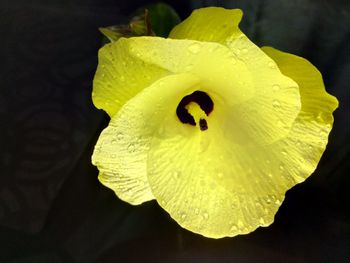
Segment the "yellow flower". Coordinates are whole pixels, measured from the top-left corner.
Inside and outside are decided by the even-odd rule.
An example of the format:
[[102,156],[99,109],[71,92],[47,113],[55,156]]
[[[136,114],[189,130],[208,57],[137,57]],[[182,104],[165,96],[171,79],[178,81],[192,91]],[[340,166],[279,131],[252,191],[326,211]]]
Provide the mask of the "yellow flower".
[[338,106],[337,99],[326,92],[321,75],[315,67],[305,59],[268,47],[258,48],[239,30],[238,25],[242,17],[242,11],[211,7],[195,10],[190,16],[171,31],[169,38],[151,37],[122,38],[115,42],[105,45],[99,52],[99,63],[94,81],[93,100],[96,107],[105,110],[111,118],[109,125],[102,133],[96,145],[92,159],[93,164],[97,166],[101,183],[112,189],[120,199],[135,205],[154,199],[184,228],[208,237],[217,238],[249,233],[260,226],[267,226],[271,224],[287,190],[306,179],[315,169],[326,146],[333,121],[332,113]]

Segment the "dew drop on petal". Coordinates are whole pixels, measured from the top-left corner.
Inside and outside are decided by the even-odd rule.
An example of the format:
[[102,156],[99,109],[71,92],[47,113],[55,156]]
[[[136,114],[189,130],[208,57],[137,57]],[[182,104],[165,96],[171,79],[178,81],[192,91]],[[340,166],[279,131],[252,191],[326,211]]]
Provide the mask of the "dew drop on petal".
[[192,54],[196,54],[200,52],[201,48],[201,44],[199,43],[195,43],[191,44],[188,48],[188,49]]
[[242,229],[244,225],[242,221],[240,220],[238,220],[237,224],[239,229]]
[[236,232],[238,230],[237,226],[233,224],[233,226],[232,224],[230,229],[232,232]]
[[272,87],[273,91],[276,92],[280,90],[280,85],[276,84],[275,83]]
[[193,66],[193,64],[190,64],[185,66],[185,71],[189,71],[192,70]]
[[324,138],[327,137],[327,132],[326,131],[321,129],[319,135],[320,133],[320,136]]
[[276,67],[275,63],[271,61],[271,62],[268,63],[268,66],[272,69],[274,69]]
[[132,144],[131,143],[128,147],[128,151],[131,153],[135,151],[135,146]]
[[276,109],[280,107],[280,104],[279,100],[273,100],[273,107]]
[[206,213],[203,213],[203,218],[207,220],[209,217],[208,213],[204,212]]
[[119,140],[119,141],[123,139],[123,137],[124,137],[122,133],[118,133],[117,136],[117,140]]
[[178,179],[180,174],[178,171],[174,171],[173,173],[173,177],[176,179]]
[[279,127],[283,127],[284,123],[280,120],[279,121],[278,119],[277,124]]

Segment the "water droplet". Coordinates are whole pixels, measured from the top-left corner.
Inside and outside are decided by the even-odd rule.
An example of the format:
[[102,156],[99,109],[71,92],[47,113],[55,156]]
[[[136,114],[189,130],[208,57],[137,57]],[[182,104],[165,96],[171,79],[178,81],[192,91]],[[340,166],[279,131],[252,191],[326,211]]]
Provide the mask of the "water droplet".
[[204,212],[206,213],[203,213],[203,218],[207,220],[209,217],[208,213]]
[[278,119],[277,124],[279,127],[283,127],[284,125],[284,124],[280,119],[279,121]]
[[270,61],[268,64],[268,66],[272,69],[276,68],[276,66],[274,62]]
[[199,209],[197,208],[195,208],[194,211],[197,216],[199,213]]
[[264,218],[261,217],[259,220],[259,223],[263,225],[265,224],[265,222]]
[[212,45],[209,49],[209,52],[213,52],[217,50],[219,47],[220,46],[215,45],[213,47]]
[[125,80],[125,78],[122,74],[120,77],[120,81],[124,82]]
[[193,64],[188,64],[190,65],[185,66],[185,71],[188,71],[192,70],[193,66]]
[[244,225],[242,221],[240,220],[239,219],[237,223],[238,227],[238,228],[242,229]]
[[281,164],[279,167],[279,168],[281,171],[284,170],[284,166]]
[[186,218],[186,214],[184,213],[181,214],[181,219],[184,220]]
[[276,199],[275,203],[276,205],[280,205],[281,203],[281,201],[277,199]]
[[320,130],[320,136],[323,137],[323,138],[328,136],[328,133],[324,130]]
[[221,172],[220,172],[217,174],[219,178],[221,178],[225,175]]
[[114,139],[112,139],[111,142],[112,145],[117,143],[118,142]]
[[273,100],[273,107],[275,108],[279,108],[280,107],[280,103],[279,100]]
[[275,83],[272,87],[273,91],[276,92],[280,90],[280,85],[276,84]]
[[111,154],[110,156],[112,159],[116,158],[116,155],[115,154]]
[[173,173],[173,177],[176,179],[178,179],[180,174],[178,171],[174,171]]
[[135,151],[135,146],[132,144],[131,143],[128,147],[128,151],[131,153]]
[[283,150],[282,152],[281,150],[282,155],[286,156],[287,154],[287,152]]
[[268,175],[271,179],[273,176],[273,174],[272,173],[268,173]]
[[233,224],[230,229],[230,231],[235,232],[238,230],[237,226]]
[[244,48],[240,51],[244,54],[248,53],[248,49],[246,48]]
[[[236,64],[237,63],[236,56],[233,54],[229,54],[228,58],[232,64]],[[222,65],[222,68],[224,69],[227,67],[224,65]],[[241,84],[244,86],[244,83]]]
[[117,141],[118,139],[119,141],[123,139],[123,134],[122,133],[118,133],[116,137],[117,137]]
[[199,43],[195,43],[191,44],[188,48],[188,49],[191,53],[196,54],[200,52],[201,48],[201,44]]

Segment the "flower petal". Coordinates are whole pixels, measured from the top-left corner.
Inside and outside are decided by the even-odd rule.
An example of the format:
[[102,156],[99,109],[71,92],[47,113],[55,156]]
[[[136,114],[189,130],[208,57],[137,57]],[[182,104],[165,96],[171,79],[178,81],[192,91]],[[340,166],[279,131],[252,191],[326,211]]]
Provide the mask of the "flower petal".
[[336,98],[326,92],[321,75],[317,68],[304,58],[277,50],[271,47],[263,47],[262,50],[273,59],[275,60],[282,73],[290,77],[299,84],[302,104],[301,110],[287,137],[277,142],[273,147],[280,148],[285,157],[281,164],[285,167],[285,176],[289,176],[297,182],[302,182],[315,170],[328,142],[328,136],[332,128],[333,122],[333,112],[338,106],[338,102]]
[[325,149],[333,121],[332,113],[338,105],[337,100],[325,91],[321,75],[313,65],[304,59],[269,48],[264,48],[265,52],[274,59],[282,72],[296,81],[300,87],[302,106],[301,111],[287,134],[279,140],[267,145],[255,143],[246,145],[237,143],[223,128],[222,122],[216,117],[210,123],[210,128],[204,132],[198,132],[189,139],[181,135],[164,136],[153,140],[150,149],[148,160],[149,181],[154,195],[163,208],[183,227],[192,231],[208,237],[218,238],[226,236],[233,236],[250,232],[260,226],[267,226],[273,222],[274,216],[282,202],[286,191],[295,185],[305,180],[315,169],[321,156]]
[[128,40],[124,38],[120,38],[118,41],[107,44],[99,50],[99,61],[93,84],[93,90],[92,97],[94,104],[97,108],[105,110],[109,115],[111,117],[117,112],[124,103],[134,96],[141,90],[148,86],[156,80],[168,74],[168,72],[154,65],[146,65],[144,61],[140,60],[130,49],[128,44]]
[[[130,47],[145,63],[155,65],[170,72],[177,73],[188,72],[199,77],[204,83],[202,89],[216,95],[227,106],[227,110],[224,114],[231,122],[226,121],[228,130],[239,129],[241,134],[245,137],[245,141],[250,141],[262,144],[267,144],[285,136],[288,132],[300,109],[300,102],[298,86],[295,82],[281,73],[273,60],[248,40],[240,38],[231,45],[241,45],[247,42],[247,48],[251,47],[250,51],[239,54],[234,53],[227,47],[218,43],[208,42],[202,42],[191,40],[180,40],[151,37],[142,37],[138,38],[129,38]],[[243,139],[239,135],[239,140]]]
[[213,42],[224,43],[228,37],[235,35],[240,35],[241,31],[239,30],[238,25],[242,18],[243,12],[239,9],[226,9],[219,7],[208,7],[194,10],[190,16],[182,22],[173,28],[169,35],[169,38],[180,39],[190,39],[202,41],[208,41]]
[[273,220],[275,214],[284,197],[284,187],[279,187],[280,181],[276,182],[268,175],[269,163],[262,161],[265,151],[256,152],[256,148],[235,143],[222,128],[220,121],[210,120],[209,129],[203,132],[196,129],[190,137],[179,134],[171,134],[171,131],[153,139],[148,156],[148,178],[153,193],[160,205],[184,228],[208,237],[217,238],[247,233],[251,232],[261,225],[269,225]]
[[[147,175],[147,155],[153,135],[157,130],[161,129],[165,116],[175,120],[180,123],[175,113],[177,105],[184,94],[192,93],[198,82],[198,79],[188,74],[182,74],[180,75],[172,75],[161,79],[142,91],[137,95],[126,103],[111,120],[108,127],[102,132],[96,145],[92,159],[93,164],[97,166],[100,172],[99,179],[101,183],[114,190],[119,198],[134,205],[153,199],[154,197],[149,186]],[[178,129],[173,132],[187,132],[181,129],[184,125],[177,126],[169,127],[166,129]]]
[[226,46],[231,50],[233,56],[239,59],[250,73],[255,90],[254,96],[235,112],[239,123],[245,123],[243,129],[245,133],[249,135],[250,140],[263,144],[268,144],[286,135],[297,115],[300,109],[300,102],[297,84],[290,80],[288,84],[285,78],[281,85],[282,74],[280,72],[274,61],[264,54],[261,49],[248,39],[240,30],[238,26],[242,16],[242,11],[238,9],[226,9],[218,7],[209,7],[195,10],[188,18],[174,28],[170,35],[171,38],[178,39],[187,39],[216,42]]

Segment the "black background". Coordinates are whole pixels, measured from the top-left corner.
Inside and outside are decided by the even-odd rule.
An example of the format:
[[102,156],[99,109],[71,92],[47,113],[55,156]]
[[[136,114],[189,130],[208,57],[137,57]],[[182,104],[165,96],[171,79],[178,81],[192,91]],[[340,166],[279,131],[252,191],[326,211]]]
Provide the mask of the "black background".
[[243,8],[245,14],[241,27],[258,45],[271,45],[282,50],[304,56],[315,64],[323,74],[328,91],[339,99],[340,107],[335,113],[335,123],[328,147],[315,173],[304,183],[288,191],[284,202],[276,216],[275,223],[267,228],[261,228],[248,235],[216,240],[204,238],[180,228],[154,201],[135,207],[121,201],[108,189],[100,185],[96,178],[97,171],[90,161],[92,150],[100,132],[109,123],[106,114],[94,108],[90,99],[92,78],[97,65],[97,52],[101,42],[101,35],[96,28],[128,21],[128,15],[138,7],[152,1],[82,0],[53,0],[49,1],[31,0],[0,1],[0,174],[0,262],[33,263],[112,262],[350,262],[350,220],[348,204],[350,160],[349,156],[350,102],[350,6],[348,1],[315,0],[217,1],[169,1],[184,19],[192,9],[209,5]]

